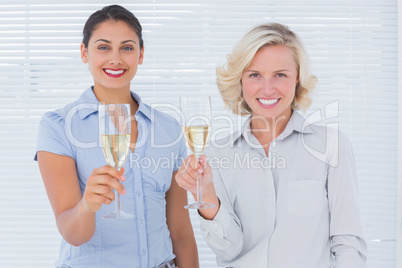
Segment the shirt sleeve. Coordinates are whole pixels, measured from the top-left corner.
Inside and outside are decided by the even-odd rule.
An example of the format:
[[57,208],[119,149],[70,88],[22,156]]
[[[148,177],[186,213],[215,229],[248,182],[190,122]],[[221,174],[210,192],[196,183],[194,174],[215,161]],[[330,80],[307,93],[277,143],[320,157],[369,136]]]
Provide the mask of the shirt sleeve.
[[181,166],[184,159],[187,158],[188,154],[187,152],[186,141],[184,135],[179,131],[182,129],[178,122],[176,120],[176,123],[178,131],[179,138],[178,145],[179,149],[178,150],[178,157],[174,164],[174,168],[173,171],[176,171]]
[[68,156],[74,158],[74,155],[72,147],[66,135],[65,126],[65,122],[63,118],[59,115],[53,112],[48,112],[42,116],[39,126],[37,141],[37,146],[35,155],[34,160],[37,160],[37,152],[41,151],[45,151],[60,155]]
[[240,220],[235,213],[230,202],[226,189],[219,174],[219,170],[213,169],[214,182],[216,191],[220,202],[220,207],[217,214],[213,220],[207,220],[200,216],[201,232],[206,241],[214,252],[222,259],[228,261],[236,259],[243,247],[243,234]]
[[334,142],[338,147],[337,153],[333,154],[329,162],[328,179],[328,195],[330,214],[330,235],[332,239],[332,244],[331,251],[335,258],[335,267],[339,268],[348,267],[365,267],[366,262],[367,248],[361,224],[359,196],[356,171],[352,147],[348,139],[340,131],[338,142]]

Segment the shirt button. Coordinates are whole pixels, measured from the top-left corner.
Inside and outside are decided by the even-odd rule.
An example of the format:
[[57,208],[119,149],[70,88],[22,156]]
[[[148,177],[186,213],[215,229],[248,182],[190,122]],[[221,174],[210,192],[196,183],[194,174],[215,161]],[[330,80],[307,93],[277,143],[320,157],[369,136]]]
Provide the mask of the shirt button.
[[141,220],[140,219],[139,223],[141,226],[145,223]]
[[144,255],[146,254],[146,250],[144,249],[141,251],[143,256]]
[[139,197],[141,196],[141,193],[140,192],[136,192],[136,196]]

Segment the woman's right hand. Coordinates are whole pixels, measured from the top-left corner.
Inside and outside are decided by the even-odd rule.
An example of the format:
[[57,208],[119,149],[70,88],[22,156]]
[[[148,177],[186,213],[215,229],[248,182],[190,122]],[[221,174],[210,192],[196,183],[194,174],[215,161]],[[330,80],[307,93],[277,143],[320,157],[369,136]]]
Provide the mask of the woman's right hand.
[[110,204],[114,199],[113,188],[115,188],[122,194],[124,194],[124,187],[116,178],[121,181],[125,181],[123,168],[121,172],[111,166],[105,166],[94,169],[88,179],[84,193],[82,193],[77,172],[75,160],[68,156],[59,155],[44,151],[37,152],[39,166],[48,197],[55,215],[57,226],[61,235],[71,245],[78,246],[89,241],[94,235],[96,228],[96,212],[101,208],[102,204]]
[[197,200],[197,172],[200,177],[202,185],[202,201],[208,203],[216,205],[212,208],[206,209],[200,209],[199,214],[204,218],[208,220],[214,219],[220,207],[220,203],[219,199],[216,194],[211,167],[208,163],[204,154],[199,158],[198,162],[194,156],[195,155],[191,155],[184,160],[175,177],[177,184],[184,189],[191,192],[195,200]]
[[198,162],[193,154],[184,160],[175,177],[177,184],[182,188],[190,192],[195,196],[197,195],[197,175],[200,176],[203,188],[203,192],[212,186],[213,186],[212,177],[212,172],[210,166],[206,160],[206,156],[202,155]]
[[121,171],[108,165],[106,165],[99,168],[94,169],[89,177],[88,176],[86,187],[83,196],[82,202],[85,212],[95,212],[99,210],[103,204],[109,205],[115,198],[115,195],[112,189],[116,189],[120,194],[124,195],[126,191],[120,181],[125,181],[126,179],[124,175],[124,168],[121,168]]

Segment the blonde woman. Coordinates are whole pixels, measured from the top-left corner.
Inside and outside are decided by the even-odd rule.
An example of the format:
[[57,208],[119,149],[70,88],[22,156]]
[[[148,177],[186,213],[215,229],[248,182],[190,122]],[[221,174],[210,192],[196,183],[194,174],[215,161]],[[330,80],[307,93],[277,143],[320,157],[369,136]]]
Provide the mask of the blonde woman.
[[364,267],[366,259],[366,243],[363,236],[359,213],[358,190],[352,147],[347,138],[336,130],[316,125],[309,125],[297,110],[306,110],[311,102],[310,94],[318,80],[310,73],[308,57],[300,38],[286,26],[275,22],[255,27],[244,36],[228,56],[226,66],[217,68],[217,84],[225,104],[237,115],[250,115],[241,131],[233,133],[227,137],[213,142],[206,154],[211,160],[209,165],[203,156],[198,164],[191,156],[184,161],[175,177],[178,185],[196,195],[196,172],[202,173],[203,189],[203,201],[215,204],[214,208],[199,210],[202,234],[217,256],[217,264],[228,267],[268,267],[283,268]]

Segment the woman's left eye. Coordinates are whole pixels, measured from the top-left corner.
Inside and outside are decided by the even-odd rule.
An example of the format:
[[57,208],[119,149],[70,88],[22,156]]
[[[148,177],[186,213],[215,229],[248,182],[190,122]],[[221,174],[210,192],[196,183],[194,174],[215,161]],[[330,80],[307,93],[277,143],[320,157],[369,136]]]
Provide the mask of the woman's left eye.
[[122,50],[126,51],[130,51],[134,49],[133,48],[129,46],[125,46],[127,47],[123,47]]
[[286,75],[282,73],[277,73],[276,76],[279,77],[286,77]]

